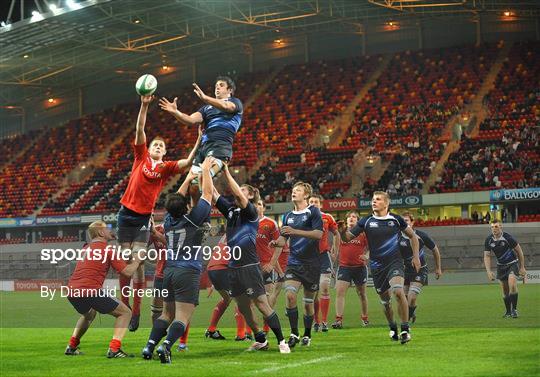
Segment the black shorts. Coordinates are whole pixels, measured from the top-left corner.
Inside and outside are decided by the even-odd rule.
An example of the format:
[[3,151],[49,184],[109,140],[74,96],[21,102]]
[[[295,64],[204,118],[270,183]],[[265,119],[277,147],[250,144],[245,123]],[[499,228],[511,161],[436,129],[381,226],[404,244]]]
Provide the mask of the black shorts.
[[208,276],[215,289],[219,291],[226,290],[224,291],[229,291],[230,289],[230,285],[229,278],[228,269],[220,269],[218,270],[209,270],[208,272]]
[[417,273],[413,266],[407,265],[405,268],[405,280],[404,285],[410,285],[410,283],[414,282],[422,284],[423,286],[428,285],[428,269],[427,265],[420,268],[420,271],[418,272]]
[[258,264],[251,265],[235,268],[230,268],[228,269],[230,285],[229,293],[231,297],[237,297],[245,293],[249,298],[253,299],[266,294],[266,292],[260,267]]
[[404,264],[402,258],[397,258],[388,262],[388,263],[377,269],[372,269],[372,273],[374,286],[376,290],[379,294],[387,291],[390,287],[389,280],[396,276],[404,277]]
[[231,143],[226,141],[208,141],[198,147],[193,164],[197,166],[203,163],[206,157],[211,156],[223,161],[226,162],[231,160],[233,148]]
[[201,272],[193,268],[177,267],[166,267],[164,271],[163,290],[164,288],[164,302],[177,302],[188,303],[198,305],[199,301],[200,278]]
[[264,272],[262,272],[263,280],[265,285],[275,283],[277,280],[277,273],[273,270],[268,273]]
[[110,313],[116,309],[120,303],[115,298],[109,297],[68,297],[68,300],[77,311],[77,312],[81,314],[86,314],[91,308],[102,314],[106,314]]
[[165,291],[164,292],[163,283],[164,279],[159,277],[155,277],[154,280],[154,297],[159,298],[163,298],[169,293]]
[[326,252],[324,252],[319,254],[320,268],[320,273],[323,274],[332,274],[333,272],[333,266],[330,254],[327,250]]
[[128,243],[138,242],[147,244],[150,236],[150,219],[151,215],[143,215],[133,211],[123,206],[122,206],[118,212],[117,231],[117,238],[119,243]]
[[518,263],[517,261],[507,265],[497,265],[497,273],[496,278],[499,280],[503,281],[507,281],[510,274],[511,273],[513,273],[518,279],[519,275],[519,270]]
[[367,266],[351,267],[343,266],[339,266],[337,273],[337,280],[344,281],[350,283],[354,282],[355,285],[358,286],[366,284],[368,276],[368,270]]
[[318,262],[313,264],[295,265],[288,265],[286,269],[285,276],[285,280],[292,280],[301,282],[305,290],[315,292],[319,290],[320,276],[320,266]]

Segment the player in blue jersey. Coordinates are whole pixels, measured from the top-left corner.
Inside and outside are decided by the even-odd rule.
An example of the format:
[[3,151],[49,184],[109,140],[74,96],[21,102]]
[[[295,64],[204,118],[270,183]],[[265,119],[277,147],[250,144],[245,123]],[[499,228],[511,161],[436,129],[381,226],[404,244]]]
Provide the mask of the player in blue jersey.
[[414,230],[419,240],[419,256],[421,264],[420,271],[416,271],[412,264],[412,260],[413,254],[410,240],[405,234],[401,233],[400,244],[400,251],[405,263],[405,279],[404,288],[407,296],[409,308],[409,319],[413,324],[416,321],[417,297],[421,292],[423,286],[428,284],[428,267],[425,258],[425,249],[431,250],[433,254],[435,262],[435,275],[438,280],[442,274],[441,263],[441,257],[439,249],[431,237],[427,233],[420,230],[414,229],[414,216],[408,210],[401,215],[409,226]]
[[294,210],[286,213],[283,217],[283,222],[281,230],[281,236],[276,240],[271,242],[271,246],[283,247],[288,238],[290,247],[289,257],[285,273],[286,309],[291,329],[291,334],[289,338],[289,346],[293,347],[300,342],[298,324],[297,294],[300,287],[304,287],[304,324],[305,330],[300,344],[308,347],[311,343],[311,331],[314,315],[314,297],[319,289],[320,273],[319,242],[323,235],[323,224],[321,212],[316,206],[308,206],[308,200],[312,193],[312,186],[303,182],[297,182],[292,189],[292,201],[294,205]]
[[524,263],[524,257],[520,244],[508,233],[503,231],[502,223],[498,220],[495,220],[490,223],[492,234],[485,239],[484,264],[490,281],[494,280],[495,276],[491,270],[491,255],[494,254],[497,260],[497,273],[496,277],[500,282],[503,293],[503,300],[505,305],[506,311],[503,317],[506,318],[510,317],[514,318],[518,317],[517,307],[518,297],[518,289],[517,282],[518,276],[524,278],[526,274]]
[[170,348],[183,334],[198,303],[200,276],[203,270],[201,245],[204,232],[200,230],[202,224],[210,215],[213,186],[210,171],[214,159],[208,156],[202,164],[202,195],[196,206],[188,212],[189,200],[187,193],[191,180],[195,178],[195,174],[190,171],[178,192],[167,197],[165,205],[167,212],[164,223],[164,228],[167,244],[167,258],[165,264],[162,294],[165,308],[159,318],[155,320],[147,343],[142,352],[143,359],[152,359],[154,349],[163,337],[168,336],[161,346],[156,351],[162,363],[171,363],[171,355]]
[[165,98],[160,99],[159,103],[161,108],[170,113],[181,123],[187,125],[205,124],[205,131],[193,163],[192,171],[200,175],[200,165],[206,156],[212,156],[216,159],[211,171],[212,178],[222,169],[224,163],[228,162],[232,158],[233,144],[234,139],[241,125],[243,112],[243,103],[233,95],[236,88],[233,80],[227,76],[218,76],[215,82],[215,98],[205,94],[197,84],[193,84],[195,94],[206,104],[190,115],[180,112],[177,107],[177,97],[171,103]]
[[[418,238],[412,229],[401,216],[389,212],[390,197],[386,192],[377,191],[373,193],[372,204],[373,214],[360,219],[355,227],[349,230],[341,226],[342,239],[347,242],[358,236],[361,232],[365,232],[370,252],[370,266],[375,288],[380,297],[389,326],[391,339],[396,341],[400,340],[402,344],[407,343],[411,338],[408,320],[409,320],[408,304],[404,289],[404,264],[399,248],[399,237],[401,231],[411,240],[412,254],[412,265],[417,273],[420,269],[421,265],[419,257],[419,243]],[[401,331],[398,335],[397,325],[395,321],[391,304],[392,294],[397,301],[398,313],[401,320]]]
[[259,223],[259,217],[256,205],[260,198],[258,189],[246,184],[239,186],[231,174],[226,164],[224,170],[225,178],[234,197],[234,203],[221,196],[214,188],[214,201],[216,206],[227,220],[226,230],[227,242],[231,255],[228,267],[230,290],[230,296],[235,298],[239,308],[247,323],[254,333],[255,341],[248,350],[253,351],[269,349],[265,333],[259,327],[251,307],[252,303],[262,313],[266,322],[277,338],[280,353],[290,353],[290,349],[283,336],[279,319],[273,308],[269,305],[256,248],[256,240]]

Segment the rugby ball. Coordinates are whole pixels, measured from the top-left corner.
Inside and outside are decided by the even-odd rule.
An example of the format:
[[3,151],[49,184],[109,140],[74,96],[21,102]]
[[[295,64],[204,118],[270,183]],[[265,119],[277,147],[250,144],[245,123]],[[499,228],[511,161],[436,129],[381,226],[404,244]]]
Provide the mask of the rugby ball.
[[136,90],[137,93],[142,96],[148,96],[153,94],[157,88],[157,80],[153,75],[149,74],[143,74],[137,81],[135,86]]

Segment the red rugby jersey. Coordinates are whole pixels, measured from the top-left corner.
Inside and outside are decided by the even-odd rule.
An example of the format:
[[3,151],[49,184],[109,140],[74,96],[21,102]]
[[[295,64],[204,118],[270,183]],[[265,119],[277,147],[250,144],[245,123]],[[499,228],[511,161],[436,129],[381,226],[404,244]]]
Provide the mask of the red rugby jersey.
[[274,253],[274,248],[269,246],[270,241],[275,240],[280,236],[277,222],[265,216],[259,220],[259,224],[256,241],[256,248],[257,252],[261,265],[268,264],[271,260]]
[[171,176],[181,173],[178,167],[177,161],[156,162],[150,156],[146,144],[137,145],[133,144],[134,154],[135,158],[133,163],[128,185],[124,194],[120,201],[122,205],[137,213],[145,215],[152,213],[155,203],[163,187]]
[[285,272],[288,260],[289,252],[289,246],[288,242],[286,242],[278,259],[278,262],[283,272]]
[[110,267],[113,267],[117,272],[121,272],[127,265],[125,261],[116,252],[117,249],[111,246],[107,247],[107,243],[102,241],[96,241],[84,246],[86,252],[82,255],[83,259],[78,261],[75,269],[67,285],[72,289],[98,289],[102,288],[105,278]]
[[335,232],[337,229],[337,224],[333,217],[329,214],[321,212],[323,224],[323,235],[320,241],[319,245],[320,253],[330,251],[331,247],[328,241],[328,236],[329,232]]
[[[151,234],[149,244],[153,246],[157,253],[157,257],[155,271],[155,277],[162,279],[163,277],[163,272],[165,265],[166,259],[167,245],[156,238]],[[155,225],[155,230],[160,233],[164,235],[164,228],[163,224]]]
[[220,270],[227,269],[229,261],[232,256],[231,252],[227,253],[225,248],[227,245],[226,235],[223,235],[219,241],[217,247],[220,249],[213,248],[213,252],[207,266],[208,271],[216,270]]
[[368,248],[367,239],[364,232],[360,234],[360,235],[348,242],[340,242],[339,262],[339,266],[350,267],[358,267],[365,266],[368,262],[362,258],[366,253]]

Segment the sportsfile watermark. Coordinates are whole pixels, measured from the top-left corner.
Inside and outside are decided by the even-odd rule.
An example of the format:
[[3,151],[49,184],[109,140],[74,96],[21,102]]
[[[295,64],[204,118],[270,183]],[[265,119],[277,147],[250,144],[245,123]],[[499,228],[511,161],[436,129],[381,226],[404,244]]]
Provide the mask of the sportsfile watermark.
[[153,262],[164,260],[185,261],[206,261],[217,260],[228,261],[232,260],[236,261],[240,260],[242,251],[239,246],[230,247],[228,246],[185,246],[174,249],[157,249],[153,248],[134,250],[116,245],[109,245],[103,249],[81,248],[45,248],[41,250],[40,255],[41,261],[57,264],[61,262],[81,261],[85,260],[106,262],[112,260],[122,260],[128,262],[136,255],[138,259]]

